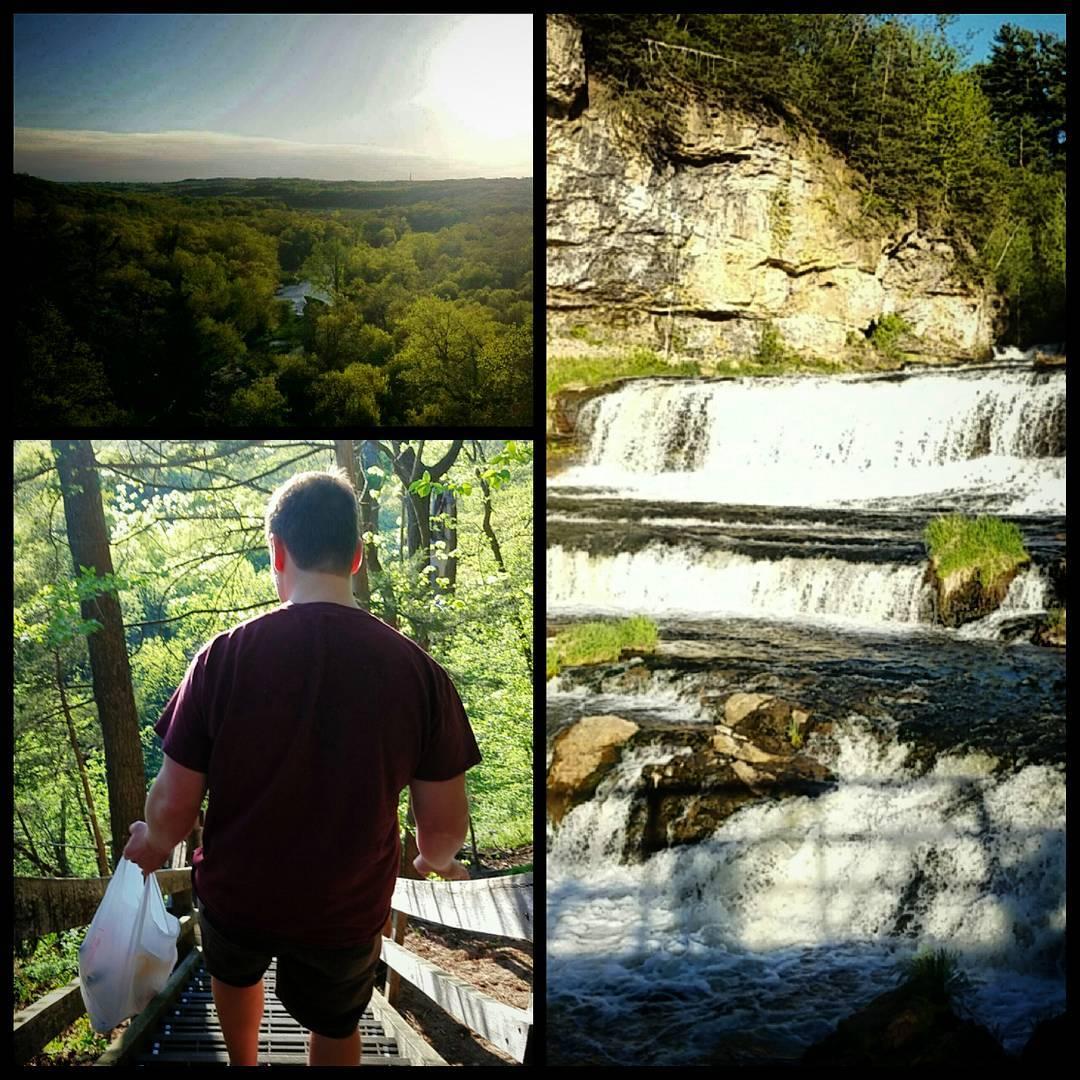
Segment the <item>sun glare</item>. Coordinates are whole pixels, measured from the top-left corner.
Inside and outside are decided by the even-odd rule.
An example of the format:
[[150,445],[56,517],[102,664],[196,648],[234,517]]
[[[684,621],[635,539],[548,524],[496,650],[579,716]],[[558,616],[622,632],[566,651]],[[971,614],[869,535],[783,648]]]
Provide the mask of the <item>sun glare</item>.
[[473,15],[454,29],[432,56],[426,84],[415,100],[419,104],[439,114],[447,125],[482,140],[503,140],[530,135],[532,128],[532,20],[531,15]]

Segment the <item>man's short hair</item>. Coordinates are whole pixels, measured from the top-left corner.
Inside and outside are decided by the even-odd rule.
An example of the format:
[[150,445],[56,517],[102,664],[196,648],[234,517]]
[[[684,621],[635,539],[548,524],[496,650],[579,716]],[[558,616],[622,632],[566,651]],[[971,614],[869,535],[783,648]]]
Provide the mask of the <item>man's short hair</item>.
[[341,469],[335,467],[323,472],[308,472],[297,474],[273,492],[266,510],[266,534],[278,536],[299,569],[349,575],[359,536],[356,494],[347,476]]

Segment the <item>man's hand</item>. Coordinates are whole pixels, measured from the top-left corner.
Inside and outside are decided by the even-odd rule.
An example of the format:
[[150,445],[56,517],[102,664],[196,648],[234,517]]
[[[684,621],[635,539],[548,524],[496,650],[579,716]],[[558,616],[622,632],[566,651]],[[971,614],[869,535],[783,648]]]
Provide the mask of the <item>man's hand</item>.
[[470,880],[470,874],[467,867],[455,859],[451,859],[449,863],[441,869],[431,866],[422,855],[417,855],[414,859],[413,864],[418,873],[424,878],[429,874],[434,873],[446,880]]
[[136,821],[129,827],[130,837],[122,855],[141,866],[145,880],[151,872],[160,869],[171,848],[162,849],[152,845],[149,827],[145,821]]

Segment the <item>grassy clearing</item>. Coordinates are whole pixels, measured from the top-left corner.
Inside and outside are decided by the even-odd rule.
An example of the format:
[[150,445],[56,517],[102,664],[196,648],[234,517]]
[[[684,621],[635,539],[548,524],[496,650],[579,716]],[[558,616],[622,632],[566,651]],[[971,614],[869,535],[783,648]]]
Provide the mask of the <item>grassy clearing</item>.
[[1030,557],[1024,546],[1021,532],[1017,526],[993,517],[966,518],[960,515],[949,515],[932,520],[927,526],[924,535],[927,550],[939,576],[943,579],[956,572],[974,570],[983,586],[989,586],[1000,576],[1029,561]]
[[857,365],[813,357],[804,357],[790,351],[782,356],[769,356],[761,357],[756,353],[748,358],[736,358],[717,361],[710,373],[718,375],[749,376],[757,377],[780,376],[800,374],[837,374],[842,372],[864,370]]
[[600,663],[617,659],[624,648],[650,653],[655,649],[657,638],[657,626],[648,618],[636,616],[628,619],[583,623],[559,632],[548,641],[547,658],[547,677],[551,678],[566,666]]
[[834,358],[803,356],[787,344],[772,323],[764,323],[756,347],[751,354],[695,360],[684,358],[669,363],[660,355],[646,348],[639,348],[627,353],[598,353],[591,355],[552,355],[547,360],[547,393],[549,398],[568,385],[594,386],[617,378],[660,376],[780,376],[800,374],[833,374],[897,367],[903,358],[900,353],[879,350],[874,343],[860,338],[858,349],[853,346]]
[[547,394],[551,396],[570,384],[596,385],[616,378],[664,375],[681,376],[697,376],[701,374],[700,366],[692,361],[666,362],[663,357],[650,350],[641,348],[624,354],[604,354],[593,356],[553,356],[548,358],[547,373]]

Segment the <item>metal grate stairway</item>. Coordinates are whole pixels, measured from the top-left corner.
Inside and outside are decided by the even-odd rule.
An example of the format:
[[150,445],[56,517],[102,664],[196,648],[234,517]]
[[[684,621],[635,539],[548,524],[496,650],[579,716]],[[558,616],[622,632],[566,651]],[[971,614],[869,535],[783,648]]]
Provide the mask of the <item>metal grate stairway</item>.
[[[228,1054],[212,997],[210,976],[201,963],[174,1004],[167,1009],[145,1051],[135,1058],[135,1066],[180,1065],[228,1065]],[[276,957],[264,976],[265,1004],[259,1039],[259,1065],[294,1066],[307,1064],[307,1030],[288,1014],[273,993],[276,982]],[[360,1022],[363,1065],[411,1065],[410,1060],[401,1054],[396,1037],[388,1034],[382,1021],[376,1017],[369,1005]]]

